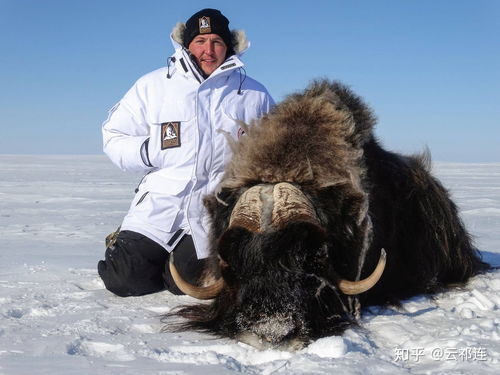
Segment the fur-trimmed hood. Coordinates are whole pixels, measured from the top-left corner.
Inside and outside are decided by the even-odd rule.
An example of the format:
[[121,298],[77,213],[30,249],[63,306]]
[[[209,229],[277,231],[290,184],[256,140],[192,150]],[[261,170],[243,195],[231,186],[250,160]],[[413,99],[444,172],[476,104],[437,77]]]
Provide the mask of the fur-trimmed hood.
[[[240,56],[250,47],[250,43],[247,38],[245,31],[241,30],[231,30],[231,35],[232,39],[233,49],[236,55]],[[186,27],[185,23],[179,21],[174,27],[171,34],[171,38],[174,43],[175,49],[183,47],[183,42],[182,42],[184,31]]]

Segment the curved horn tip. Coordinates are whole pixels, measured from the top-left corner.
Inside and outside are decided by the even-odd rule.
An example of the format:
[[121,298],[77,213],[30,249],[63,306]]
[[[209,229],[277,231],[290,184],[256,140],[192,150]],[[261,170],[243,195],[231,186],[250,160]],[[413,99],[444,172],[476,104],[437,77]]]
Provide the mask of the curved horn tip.
[[386,252],[384,248],[381,248],[380,260],[378,261],[383,260],[385,262],[387,258],[387,256]]
[[215,298],[221,291],[224,285],[224,282],[222,278],[216,280],[214,284],[205,287],[201,287],[193,285],[185,281],[181,276],[177,270],[174,263],[174,259],[173,252],[171,252],[169,258],[169,269],[176,286],[185,294],[195,298],[204,300],[211,299]]
[[385,250],[382,247],[378,263],[374,271],[366,278],[362,280],[356,281],[340,280],[338,286],[341,292],[347,295],[355,295],[360,294],[367,291],[373,287],[380,279],[384,271],[386,263],[387,255]]

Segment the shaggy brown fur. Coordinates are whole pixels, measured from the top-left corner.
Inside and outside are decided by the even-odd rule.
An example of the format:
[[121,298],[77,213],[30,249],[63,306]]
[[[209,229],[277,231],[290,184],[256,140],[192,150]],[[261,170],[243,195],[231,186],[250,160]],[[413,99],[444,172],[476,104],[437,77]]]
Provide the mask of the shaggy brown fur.
[[[233,145],[234,155],[228,166],[219,191],[204,200],[212,221],[210,236],[211,252],[209,272],[224,279],[225,287],[212,303],[185,307],[175,313],[189,320],[181,328],[203,330],[224,336],[254,339],[274,345],[297,342],[306,343],[312,339],[331,334],[337,334],[359,317],[360,307],[373,304],[394,303],[418,293],[435,293],[453,283],[462,283],[487,268],[478,255],[447,191],[429,172],[428,160],[421,156],[405,156],[384,150],[373,136],[374,116],[361,99],[340,83],[318,80],[303,92],[291,95],[260,120],[248,127],[246,136]],[[295,220],[283,228],[257,233],[238,227],[228,229],[229,217],[239,197],[250,187],[259,184],[274,184],[287,181],[298,187],[314,206],[320,225]],[[380,281],[371,289],[356,298],[340,294],[337,284],[340,278],[353,280],[366,277],[375,267],[382,247],[387,251],[387,265]]]
[[362,146],[374,123],[374,119],[369,110],[364,108],[353,114],[342,99],[345,88],[339,85],[332,90],[328,82],[317,82],[302,94],[292,95],[260,121],[260,126],[250,126],[247,130],[248,137],[243,137],[239,143],[234,144],[234,155],[227,168],[227,173],[222,185],[224,187],[244,186],[256,182],[274,183],[288,181],[304,185],[313,185],[319,188],[350,182],[358,185],[363,172],[361,166]]

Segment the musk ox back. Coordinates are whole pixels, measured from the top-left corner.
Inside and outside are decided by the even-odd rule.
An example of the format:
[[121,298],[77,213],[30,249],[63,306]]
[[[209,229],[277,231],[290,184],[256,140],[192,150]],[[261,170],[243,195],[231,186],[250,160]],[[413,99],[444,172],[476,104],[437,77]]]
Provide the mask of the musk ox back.
[[359,318],[362,307],[374,304],[398,303],[401,299],[420,293],[434,293],[452,285],[460,284],[488,267],[479,258],[446,190],[429,172],[426,156],[405,156],[384,150],[373,136],[374,116],[362,100],[339,82],[317,81],[303,92],[291,95],[260,120],[248,127],[246,135],[233,145],[234,154],[217,192],[204,198],[211,220],[211,254],[202,285],[213,279],[209,286],[195,286],[185,283],[172,266],[172,271],[181,290],[195,297],[213,299],[209,303],[182,307],[175,314],[186,319],[180,328],[201,330],[243,341],[258,347],[298,348],[316,338],[340,333]]

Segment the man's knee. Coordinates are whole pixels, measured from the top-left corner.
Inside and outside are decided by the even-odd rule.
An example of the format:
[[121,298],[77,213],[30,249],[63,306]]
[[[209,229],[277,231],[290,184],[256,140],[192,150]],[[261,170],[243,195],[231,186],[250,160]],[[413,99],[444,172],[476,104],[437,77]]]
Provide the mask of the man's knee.
[[165,289],[162,273],[163,274],[168,255],[167,251],[150,239],[138,233],[125,231],[119,233],[116,243],[106,249],[105,260],[98,263],[98,272],[108,290],[119,296],[136,296],[153,293]]

